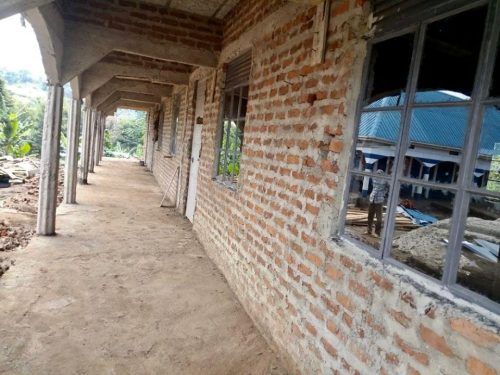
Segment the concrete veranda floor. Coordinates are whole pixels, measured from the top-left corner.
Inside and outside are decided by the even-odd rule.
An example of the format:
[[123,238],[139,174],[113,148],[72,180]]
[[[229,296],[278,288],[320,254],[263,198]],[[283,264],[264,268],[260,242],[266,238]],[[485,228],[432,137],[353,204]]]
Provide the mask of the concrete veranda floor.
[[105,160],[89,178],[91,185],[78,188],[78,205],[59,207],[57,221],[57,237],[35,237],[28,247],[15,255],[16,263],[0,280],[0,374],[274,374],[284,374],[279,361],[269,348],[229,288],[223,276],[208,258],[192,232],[190,223],[172,210],[158,207],[162,196],[152,176],[135,162],[111,160]]

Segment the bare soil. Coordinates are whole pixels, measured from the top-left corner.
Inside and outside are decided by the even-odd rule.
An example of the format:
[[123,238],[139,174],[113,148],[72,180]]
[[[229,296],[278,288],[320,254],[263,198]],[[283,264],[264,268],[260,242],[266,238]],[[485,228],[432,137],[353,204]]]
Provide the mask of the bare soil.
[[16,265],[0,279],[0,374],[205,374],[209,375],[240,374],[286,374],[280,361],[266,343],[230,289],[222,274],[207,257],[192,231],[190,223],[172,210],[158,207],[162,196],[151,174],[133,162],[106,160],[90,177],[91,185],[78,188],[78,205],[71,206],[61,205],[58,210],[57,237],[34,237],[24,250],[12,253]]
[[[7,188],[0,188],[0,277],[14,265],[15,261],[12,256],[12,252],[24,249],[29,243],[35,233],[36,221],[36,217],[38,208],[39,178],[38,174],[32,177],[23,177],[24,183],[20,184],[13,184]],[[63,196],[63,191],[62,187],[64,178],[63,171],[61,167],[59,178],[58,205],[62,202]],[[13,162],[0,162],[0,167],[5,167],[5,164],[14,165]]]

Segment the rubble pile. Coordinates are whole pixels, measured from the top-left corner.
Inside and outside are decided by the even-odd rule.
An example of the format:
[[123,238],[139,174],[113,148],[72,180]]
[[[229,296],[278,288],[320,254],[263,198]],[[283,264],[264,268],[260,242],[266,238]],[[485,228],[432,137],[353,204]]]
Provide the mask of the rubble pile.
[[0,257],[0,277],[9,269],[11,265],[14,265],[14,260],[10,260],[5,258]]
[[[6,189],[0,189],[0,207],[10,208],[18,211],[36,214],[38,209],[39,174],[38,175],[39,165],[38,160],[30,158],[15,159],[3,156],[0,160],[0,174],[8,174],[10,177],[10,186]],[[58,204],[62,202],[63,198],[63,170],[61,167],[59,177]]]
[[[39,160],[29,157],[15,159],[9,156],[0,156],[0,163],[0,277],[14,264],[14,259],[12,259],[13,251],[25,248],[35,233],[36,216],[38,208],[39,182]],[[58,203],[61,203],[63,198],[63,170],[61,167],[59,177]]]
[[6,220],[0,220],[0,252],[12,251],[18,248],[23,248],[27,246],[31,238],[34,234],[34,229],[26,225],[14,224]]

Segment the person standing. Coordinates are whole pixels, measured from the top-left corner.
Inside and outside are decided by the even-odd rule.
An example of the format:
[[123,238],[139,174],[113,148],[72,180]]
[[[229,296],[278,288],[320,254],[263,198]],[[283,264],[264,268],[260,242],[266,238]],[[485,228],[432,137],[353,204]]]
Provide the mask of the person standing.
[[[388,184],[386,180],[379,178],[372,178],[372,191],[369,197],[368,220],[368,225],[366,234],[372,235],[373,224],[374,218],[376,219],[375,228],[375,236],[379,237],[381,233],[382,223],[382,219],[383,205],[388,188]],[[383,175],[385,171],[378,169],[376,173],[379,175]]]

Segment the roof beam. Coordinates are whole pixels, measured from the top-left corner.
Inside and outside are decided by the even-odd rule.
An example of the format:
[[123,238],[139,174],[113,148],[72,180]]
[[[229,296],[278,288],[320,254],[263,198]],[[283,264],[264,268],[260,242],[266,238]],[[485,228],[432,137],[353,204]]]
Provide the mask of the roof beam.
[[143,111],[148,111],[157,107],[157,105],[150,103],[143,103],[125,100],[126,99],[120,99],[106,107],[99,108],[97,109],[101,111],[106,114],[113,113],[120,108],[136,110]]
[[141,35],[130,32],[117,30],[93,25],[89,23],[67,21],[65,27],[65,50],[62,67],[62,81],[65,83],[86,70],[113,51],[120,51],[162,60],[171,61],[198,66],[216,67],[217,62],[217,55],[212,51],[195,48],[179,43],[166,40],[147,38]]
[[138,93],[141,94],[148,94],[160,97],[172,96],[172,86],[168,85],[156,84],[144,81],[140,81],[127,79],[112,78],[112,79],[93,92],[91,98],[91,106],[97,106],[103,102],[113,94],[118,91]]
[[96,106],[97,110],[101,110],[108,107],[114,103],[120,100],[125,100],[132,103],[136,102],[137,103],[142,103],[142,104],[146,103],[154,105],[158,105],[161,104],[161,97],[152,95],[145,94],[133,93],[121,91],[117,91],[102,102]]
[[98,62],[82,74],[82,90],[81,94],[84,98],[108,82],[114,77],[118,76],[125,77],[133,77],[139,79],[144,79],[155,83],[176,84],[187,84],[189,81],[189,73],[172,71],[167,71],[140,66],[128,65],[123,65],[115,63],[102,62]]
[[43,5],[48,4],[54,0],[2,0],[0,3],[0,19],[6,18],[16,14],[24,12],[33,8],[39,7]]
[[48,80],[52,84],[66,83],[61,81],[62,65],[62,58],[64,51],[64,21],[57,7],[53,2],[44,6],[28,10],[25,15],[35,32],[38,42],[44,67]]

